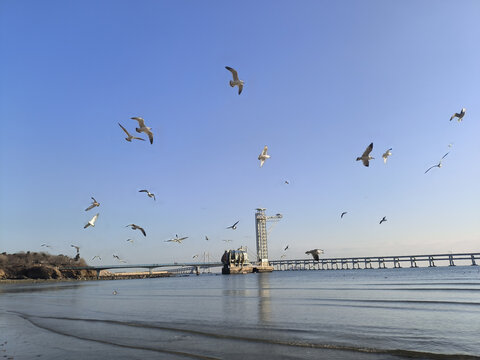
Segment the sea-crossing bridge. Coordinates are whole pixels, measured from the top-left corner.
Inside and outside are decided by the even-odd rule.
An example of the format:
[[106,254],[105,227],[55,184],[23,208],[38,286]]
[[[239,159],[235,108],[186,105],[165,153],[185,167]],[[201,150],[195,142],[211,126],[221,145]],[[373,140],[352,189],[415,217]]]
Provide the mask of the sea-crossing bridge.
[[[477,265],[477,261],[480,261],[480,252],[475,253],[459,253],[389,256],[361,257],[335,258],[322,258],[317,261],[313,259],[277,260],[268,261],[275,271],[316,270],[345,270],[349,269],[402,268],[402,265],[413,268],[422,267],[418,264],[424,264],[433,267],[445,265],[450,266],[454,266],[461,262],[462,264]],[[98,278],[101,270],[138,269],[147,269],[151,275],[154,269],[161,268],[166,268],[169,272],[180,273],[194,272],[198,274],[202,270],[223,266],[222,262],[195,262],[179,263],[175,262],[173,263],[137,264],[105,265],[91,266],[76,266],[64,267],[61,269],[70,270],[91,270],[96,271]]]

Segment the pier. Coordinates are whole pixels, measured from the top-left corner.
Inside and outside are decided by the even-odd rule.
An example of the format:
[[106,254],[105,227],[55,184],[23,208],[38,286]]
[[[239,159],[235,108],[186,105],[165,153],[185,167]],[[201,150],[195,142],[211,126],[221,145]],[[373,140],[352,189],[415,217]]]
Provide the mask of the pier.
[[318,260],[310,259],[286,260],[272,260],[269,262],[275,271],[315,270],[344,270],[367,269],[402,268],[402,267],[417,268],[421,263],[424,267],[449,266],[456,266],[456,262],[461,261],[475,267],[480,259],[480,253],[453,253],[451,254],[440,254],[389,256],[361,257],[337,258],[327,258]]

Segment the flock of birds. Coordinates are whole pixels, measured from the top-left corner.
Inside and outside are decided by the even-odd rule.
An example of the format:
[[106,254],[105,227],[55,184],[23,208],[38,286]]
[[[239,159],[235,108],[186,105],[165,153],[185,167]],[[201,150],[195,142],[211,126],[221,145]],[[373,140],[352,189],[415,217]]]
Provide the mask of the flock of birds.
[[[139,126],[134,129],[138,134],[144,134],[148,137],[150,144],[153,144],[154,135],[151,128],[145,124],[145,120],[141,117],[131,117],[130,119],[137,121]],[[238,96],[242,93],[245,83],[244,81],[239,79],[238,72],[231,67],[227,66],[225,68],[232,73],[233,80],[228,81],[231,87],[238,86]],[[370,161],[375,159],[371,154],[373,147],[373,141],[366,148],[362,155],[356,158],[356,161],[361,161],[365,167],[369,167]],[[260,169],[264,165],[265,161],[271,157],[268,153],[268,147],[266,144],[258,157]],[[144,138],[133,136],[122,124],[117,123],[127,136],[125,140],[129,142],[133,140],[145,141]],[[325,252],[321,249],[313,249],[305,252],[306,255],[310,254],[318,262],[319,256]],[[450,121],[456,118],[461,123],[467,110],[463,107],[459,113],[455,113],[451,116]],[[94,227],[99,216],[98,212],[84,225],[84,229],[90,227]],[[133,223],[125,226],[133,230],[137,230],[142,233],[145,238],[147,236],[144,228]],[[188,236],[180,237],[176,236],[164,242],[172,242],[182,244],[184,240],[188,239]],[[94,197],[91,197],[92,203],[84,210],[89,211],[101,205]],[[433,165],[426,170],[425,174],[435,167],[441,168],[443,159],[450,153],[448,151],[440,160],[437,164]],[[392,148],[388,148],[383,154],[382,157],[385,164],[387,163],[387,159],[392,155]],[[144,193],[155,201],[156,199],[155,195],[145,188],[138,192]],[[233,225],[227,227],[226,229],[236,230],[240,221],[236,221]],[[120,262],[125,263],[126,261],[113,253],[113,258]],[[76,245],[70,245],[77,250],[77,258],[79,258],[79,253],[80,247]],[[386,215],[378,222],[381,224],[387,221]],[[349,212],[343,211],[340,216],[341,219]],[[92,260],[101,259],[100,255],[95,255]],[[284,179],[284,184],[289,185],[290,181]],[[47,243],[40,246],[52,248]],[[127,239],[127,242],[133,243],[134,239]],[[284,248],[284,251],[288,251],[289,245]],[[280,258],[286,258],[285,252]],[[205,236],[205,241],[209,240],[208,236]],[[222,240],[225,242],[230,242],[233,240]],[[199,255],[193,255],[194,260]]]

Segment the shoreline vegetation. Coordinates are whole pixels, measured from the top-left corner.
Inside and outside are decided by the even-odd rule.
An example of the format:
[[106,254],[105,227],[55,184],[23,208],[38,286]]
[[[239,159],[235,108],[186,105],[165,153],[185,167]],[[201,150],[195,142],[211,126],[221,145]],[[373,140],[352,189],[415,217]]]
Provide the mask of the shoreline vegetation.
[[77,257],[73,258],[65,255],[53,255],[43,252],[32,252],[28,251],[10,254],[4,252],[0,254],[0,283],[33,283],[84,280],[103,280],[132,279],[151,278],[171,276],[172,274],[166,271],[146,272],[129,272],[115,273],[104,270],[100,271],[99,277],[97,279],[97,272],[93,270],[68,270],[62,269],[63,267],[82,266],[89,266],[83,258]]

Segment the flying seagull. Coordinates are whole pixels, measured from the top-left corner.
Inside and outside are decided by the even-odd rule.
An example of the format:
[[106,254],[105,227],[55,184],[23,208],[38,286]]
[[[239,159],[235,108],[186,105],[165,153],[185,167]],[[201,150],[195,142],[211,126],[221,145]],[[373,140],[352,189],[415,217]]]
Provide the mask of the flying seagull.
[[144,189],[145,190],[141,190],[138,192],[143,192],[147,193],[148,197],[153,198],[155,200],[156,200],[155,195],[155,194],[149,192],[148,190]]
[[262,167],[266,159],[270,158],[270,155],[267,154],[268,148],[269,147],[265,146],[262,152],[258,157],[258,160],[260,160],[260,167]]
[[387,158],[392,155],[391,150],[393,149],[391,148],[387,150],[386,150],[384,154],[383,153],[382,157],[384,161],[385,164],[387,162]]
[[115,257],[119,262],[126,263],[126,261],[122,259],[118,256],[114,254],[112,255],[114,259]]
[[228,242],[232,242],[232,240],[228,239],[227,240],[223,240],[221,241]]
[[281,255],[281,259],[284,259],[286,256],[286,254],[282,254],[284,255]]
[[93,216],[91,220],[84,226],[84,229],[90,226],[94,227],[95,225],[96,220],[98,219],[99,213],[97,213],[97,214]]
[[131,227],[132,230],[140,230],[145,237],[146,237],[146,233],[144,229],[141,227],[135,224],[130,224],[125,227]]
[[314,260],[319,261],[319,255],[324,253],[325,252],[321,249],[314,249],[312,250],[306,251],[305,254],[311,254],[313,256]]
[[288,185],[289,184],[290,184],[288,180],[285,180],[284,183]]
[[44,247],[51,248],[51,246],[47,244],[42,244],[41,247]]
[[237,228],[237,224],[240,222],[238,221],[236,222],[231,226],[230,226],[225,229],[229,229],[236,230]]
[[285,252],[289,247],[289,245],[287,245],[284,249]]
[[386,216],[385,216],[380,220],[379,224],[383,224],[382,223],[387,221]]
[[233,82],[231,79],[229,83],[231,87],[238,86],[238,94],[240,95],[243,89],[244,81],[240,80],[239,80],[237,71],[234,69],[228,66],[224,67],[231,72],[233,76]]
[[362,160],[364,166],[368,167],[369,165],[369,160],[374,159],[373,157],[369,155],[373,148],[373,141],[366,149],[362,155],[361,157],[357,157],[356,161]]
[[177,233],[176,236],[177,237],[164,241],[167,242],[176,242],[180,244],[181,244],[183,240],[187,239],[189,237],[183,237],[179,238]]
[[139,117],[132,117],[131,119],[138,121],[140,127],[135,130],[139,133],[141,133],[142,132],[148,135],[149,139],[151,144],[153,144],[153,134],[151,130],[151,128],[146,126],[143,118]]
[[343,218],[343,216],[347,214],[347,212],[345,211],[341,213],[341,218]]
[[118,124],[123,130],[127,135],[127,139],[126,137],[125,140],[131,142],[132,140],[133,139],[145,141],[145,139],[133,136],[119,123]]
[[194,256],[193,254],[192,259],[198,258],[199,255],[197,254],[195,255]]
[[209,240],[208,236],[205,236],[205,240],[208,241],[209,241]]
[[451,122],[454,118],[458,118],[458,122],[460,122],[462,121],[464,116],[466,112],[466,108],[462,108],[460,113],[455,113],[451,116],[450,120]]
[[99,256],[95,256],[91,259],[94,260],[97,258],[100,260],[101,260],[101,257]]
[[430,170],[435,167],[441,168],[442,166],[442,161],[449,153],[448,151],[441,159],[438,164],[432,166],[425,171],[425,174]]
[[118,293],[115,289],[112,293],[113,295],[117,295]]
[[135,240],[128,238],[130,239],[125,240],[128,242],[132,243],[133,245],[134,241]]
[[101,204],[97,202],[94,197],[91,197],[92,201],[93,200],[90,206],[84,210],[87,211],[88,211],[94,208],[95,207],[101,206],[99,205]]

